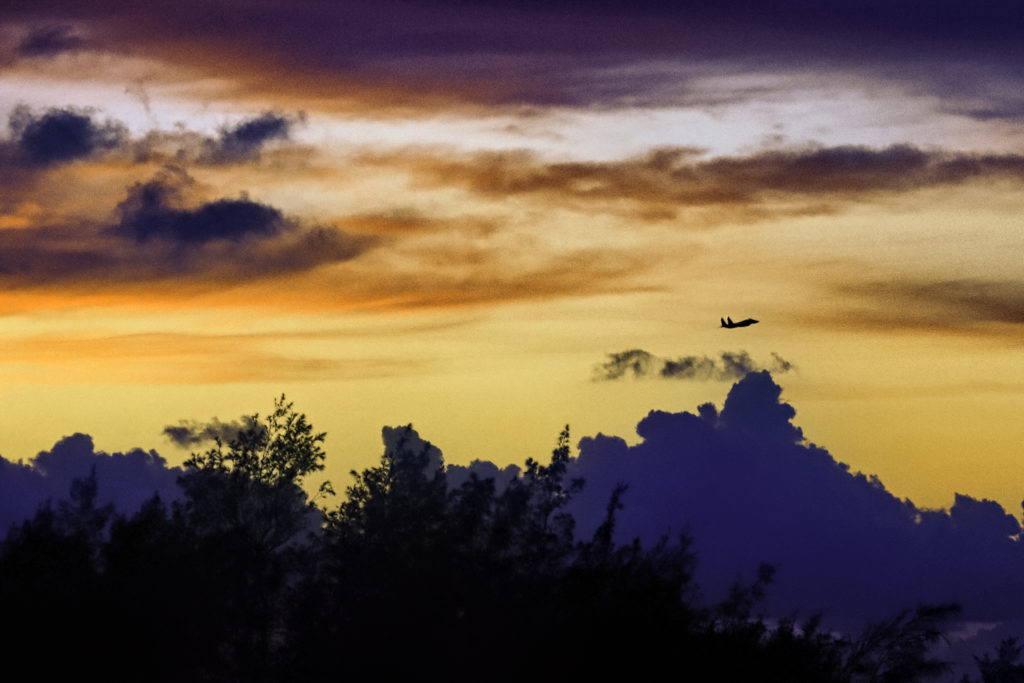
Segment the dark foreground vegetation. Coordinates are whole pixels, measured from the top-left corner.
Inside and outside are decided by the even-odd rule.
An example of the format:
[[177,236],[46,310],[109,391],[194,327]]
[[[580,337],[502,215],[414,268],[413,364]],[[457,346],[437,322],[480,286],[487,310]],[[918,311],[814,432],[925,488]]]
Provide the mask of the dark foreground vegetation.
[[[956,605],[918,606],[851,637],[824,631],[816,618],[766,621],[756,607],[771,581],[773,569],[764,565],[751,585],[737,585],[725,602],[703,605],[691,575],[696,560],[685,537],[668,539],[653,548],[615,545],[613,532],[622,489],[609,492],[606,520],[589,540],[576,539],[564,505],[583,482],[566,480],[570,436],[564,431],[547,465],[528,459],[522,476],[499,488],[492,479],[472,478],[452,487],[426,444],[406,427],[375,467],[356,474],[341,505],[328,506],[329,484],[311,502],[300,485],[324,465],[323,438],[282,397],[272,414],[238,434],[237,439],[190,458],[180,482],[185,498],[168,503],[155,498],[130,517],[96,505],[96,475],[76,482],[68,502],[43,506],[34,518],[12,528],[0,550],[0,613],[6,634],[0,644],[6,670],[40,680],[100,678],[106,681],[460,681],[649,680],[830,682],[930,680],[948,670],[932,653]],[[984,683],[1024,680],[1017,642],[1008,640],[997,652],[977,661]]]

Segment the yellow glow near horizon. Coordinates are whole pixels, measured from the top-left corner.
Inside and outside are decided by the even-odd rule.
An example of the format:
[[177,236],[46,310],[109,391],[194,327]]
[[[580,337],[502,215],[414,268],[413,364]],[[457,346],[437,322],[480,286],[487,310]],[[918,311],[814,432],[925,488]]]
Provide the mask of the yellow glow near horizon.
[[[1013,319],[1024,250],[1020,174],[902,188],[793,190],[759,153],[848,145],[876,149],[895,144],[975,153],[1024,151],[1024,132],[1010,122],[951,113],[927,93],[849,73],[746,73],[734,66],[639,63],[605,77],[670,74],[694,102],[583,106],[460,103],[457,92],[401,93],[344,74],[317,86],[308,72],[277,92],[236,58],[216,78],[213,46],[181,68],[171,59],[183,45],[159,45],[149,57],[91,54],[5,66],[0,75],[0,115],[26,103],[38,114],[50,107],[93,107],[98,118],[125,122],[134,143],[151,130],[171,142],[147,156],[131,147],[32,170],[0,191],[0,232],[22,251],[0,274],[11,285],[0,291],[0,372],[5,410],[0,416],[0,453],[14,459],[29,457],[72,431],[92,432],[101,450],[156,446],[176,463],[183,457],[159,432],[180,419],[232,418],[268,408],[283,391],[328,435],[329,477],[345,483],[347,470],[377,461],[380,426],[411,422],[455,463],[483,457],[504,464],[547,455],[565,422],[577,438],[603,431],[635,441],[634,426],[650,410],[692,410],[707,400],[722,405],[729,383],[644,380],[593,383],[590,372],[609,353],[640,347],[665,358],[746,350],[762,365],[776,352],[799,368],[777,378],[806,435],[856,470],[879,474],[892,493],[930,507],[950,504],[954,490],[997,500],[1015,514],[1024,483],[1017,474],[1024,390],[1018,319]],[[183,167],[192,180],[183,212],[213,201],[246,197],[281,210],[291,230],[338,230],[374,241],[351,258],[296,271],[174,270],[194,246],[159,253],[157,262],[110,236],[120,202],[168,165]],[[298,116],[291,140],[237,163],[211,164],[195,151],[238,122],[266,110]],[[60,268],[76,255],[121,266],[115,279],[101,267],[47,271],[19,281],[20,268],[45,252]],[[740,333],[722,333],[716,321],[724,315],[758,317],[763,323]],[[742,168],[717,180],[696,163],[722,157]],[[977,291],[991,292],[994,312],[976,310]],[[658,160],[656,150],[689,149]]]

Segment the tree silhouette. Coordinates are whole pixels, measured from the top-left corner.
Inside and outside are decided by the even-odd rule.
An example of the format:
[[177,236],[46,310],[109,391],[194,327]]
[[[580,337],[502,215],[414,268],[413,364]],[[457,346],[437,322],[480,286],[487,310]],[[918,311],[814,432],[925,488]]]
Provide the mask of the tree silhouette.
[[[0,548],[0,613],[11,626],[7,666],[32,666],[37,678],[54,679],[100,673],[110,680],[181,681],[492,680],[643,679],[675,675],[703,680],[828,683],[883,683],[923,681],[946,669],[932,651],[957,608],[951,605],[921,606],[869,627],[858,638],[824,631],[819,615],[800,622],[793,616],[774,622],[757,613],[775,570],[764,564],[751,584],[737,584],[723,603],[704,606],[693,578],[696,556],[688,535],[648,545],[615,542],[616,519],[626,487],[610,490],[604,519],[590,539],[578,539],[566,506],[584,484],[567,476],[571,456],[569,428],[563,429],[547,464],[528,458],[521,474],[501,483],[472,473],[457,486],[451,485],[439,451],[408,426],[385,432],[387,446],[378,465],[355,473],[344,500],[326,514],[310,502],[300,484],[324,467],[323,439],[282,395],[266,419],[254,415],[237,437],[189,458],[181,482],[185,499],[168,504],[155,497],[130,517],[97,505],[96,473],[73,483],[69,502],[41,506],[34,518],[13,528]],[[977,659],[983,683],[1020,681],[1019,644],[1008,640],[994,656]],[[96,663],[94,656],[112,642],[134,654]]]
[[[217,575],[212,579],[219,588],[215,598],[219,608],[220,640],[214,669],[246,681],[264,680],[273,674],[285,646],[288,604],[293,600],[295,578],[311,559],[324,515],[310,502],[301,486],[306,476],[323,469],[325,433],[314,432],[306,417],[282,396],[275,400],[274,410],[261,420],[257,413],[245,422],[248,426],[226,445],[219,438],[207,452],[193,455],[185,462],[186,473],[178,480],[186,496],[181,513],[191,532],[197,535],[196,557]],[[328,481],[320,486],[320,493],[332,493]]]
[[[194,453],[185,461],[186,473],[178,480],[186,497],[186,509],[194,526],[209,533],[231,531],[249,534],[252,541],[265,548],[274,550],[295,539],[298,533],[316,528],[311,516],[306,494],[301,486],[305,477],[324,468],[325,454],[322,447],[326,434],[314,432],[305,415],[295,411],[284,395],[275,401],[275,409],[262,421],[258,414],[253,414],[239,434],[226,445],[217,437],[215,445],[204,453]],[[332,494],[330,482],[323,482],[319,494]]]
[[[75,667],[73,663],[89,657],[92,642],[78,635],[95,632],[102,622],[102,602],[98,558],[104,531],[113,514],[111,506],[96,507],[97,481],[94,468],[88,477],[72,481],[69,500],[58,503],[56,511],[51,503],[45,503],[33,518],[11,528],[0,549],[0,610],[5,626],[5,650],[11,653],[10,659],[31,663],[34,674],[43,679],[63,677]],[[54,658],[50,653],[55,650],[63,652],[61,658]]]
[[[1020,642],[1020,638],[1007,638],[1002,641],[995,651],[994,656],[987,653],[980,657],[974,656],[981,677],[981,683],[1024,683],[1024,665],[1019,660],[1024,647]],[[965,675],[962,682],[969,683],[969,678]]]
[[873,683],[910,683],[932,678],[949,670],[949,664],[931,657],[932,648],[945,638],[943,627],[946,621],[959,613],[961,609],[957,604],[941,604],[937,605],[921,605],[913,609],[907,609],[888,619],[868,627],[852,645],[843,670],[855,681],[869,681]]

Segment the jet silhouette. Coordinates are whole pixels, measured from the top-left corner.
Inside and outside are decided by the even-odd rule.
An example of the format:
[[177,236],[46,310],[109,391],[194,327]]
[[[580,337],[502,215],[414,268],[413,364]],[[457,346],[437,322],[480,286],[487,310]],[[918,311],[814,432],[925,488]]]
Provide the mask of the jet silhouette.
[[748,318],[738,322],[733,322],[730,317],[721,320],[721,327],[730,329],[740,327],[745,327],[759,322],[760,321],[750,318]]

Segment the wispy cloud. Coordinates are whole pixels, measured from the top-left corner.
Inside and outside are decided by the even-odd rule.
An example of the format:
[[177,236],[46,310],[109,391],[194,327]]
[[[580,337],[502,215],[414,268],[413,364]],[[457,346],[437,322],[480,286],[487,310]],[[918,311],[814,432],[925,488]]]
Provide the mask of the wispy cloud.
[[956,280],[896,277],[890,280],[868,279],[860,281],[841,281],[830,286],[836,301],[830,308],[813,313],[802,313],[796,316],[804,323],[852,329],[926,332],[979,336],[1016,341],[1020,339],[1020,326],[1024,324],[1024,280],[960,279]]
[[878,149],[856,146],[827,147],[754,153],[748,156],[701,158],[701,151],[689,148],[661,148],[638,158],[607,162],[545,162],[529,151],[488,153],[462,158],[440,157],[411,150],[404,154],[367,156],[366,162],[399,166],[440,186],[460,186],[486,197],[543,196],[546,201],[584,210],[609,211],[619,202],[663,219],[696,208],[731,210],[724,219],[734,220],[741,214],[750,218],[832,212],[867,198],[893,196],[922,189],[949,186],[985,179],[1024,181],[1024,154],[982,155],[926,151],[907,144]]
[[322,105],[363,102],[394,110],[463,104],[591,104],[640,98],[651,89],[647,80],[633,88],[600,75],[609,66],[669,58],[695,63],[757,63],[807,71],[819,63],[886,74],[886,66],[894,62],[918,68],[908,79],[946,96],[954,93],[941,79],[938,65],[956,54],[959,62],[976,62],[1011,73],[1021,62],[1017,9],[1009,2],[975,3],[968,11],[952,2],[910,6],[900,3],[829,1],[824,7],[791,0],[764,8],[739,0],[708,3],[503,3],[485,2],[448,6],[427,0],[325,3],[296,7],[293,3],[267,2],[241,9],[235,0],[186,0],[170,5],[153,4],[127,12],[111,12],[109,3],[70,3],[54,0],[7,12],[8,21],[38,25],[31,40],[22,34],[12,49],[45,55],[73,48],[76,34],[63,28],[69,18],[99,27],[102,38],[89,46],[120,54],[140,54],[219,79],[232,94],[307,98]]
[[692,355],[674,358],[660,357],[640,348],[609,354],[606,362],[594,368],[594,380],[619,380],[627,377],[709,381],[732,381],[740,379],[749,373],[766,369],[778,374],[795,369],[794,365],[773,352],[771,362],[764,367],[755,362],[746,351],[723,352],[716,358]]
[[226,423],[214,418],[207,422],[199,422],[187,420],[182,420],[176,425],[168,425],[162,431],[163,435],[178,446],[186,448],[197,446],[219,440],[226,444],[238,438],[240,432],[244,432],[261,426],[250,417]]
[[355,357],[339,357],[337,353],[324,352],[317,342],[336,340],[342,334],[331,332],[295,333],[210,334],[177,332],[149,332],[132,334],[86,334],[82,333],[44,334],[0,338],[4,362],[13,372],[31,367],[34,381],[44,383],[88,383],[97,381],[154,385],[250,382],[286,382],[387,377],[421,371],[422,362],[404,356],[386,354]]

